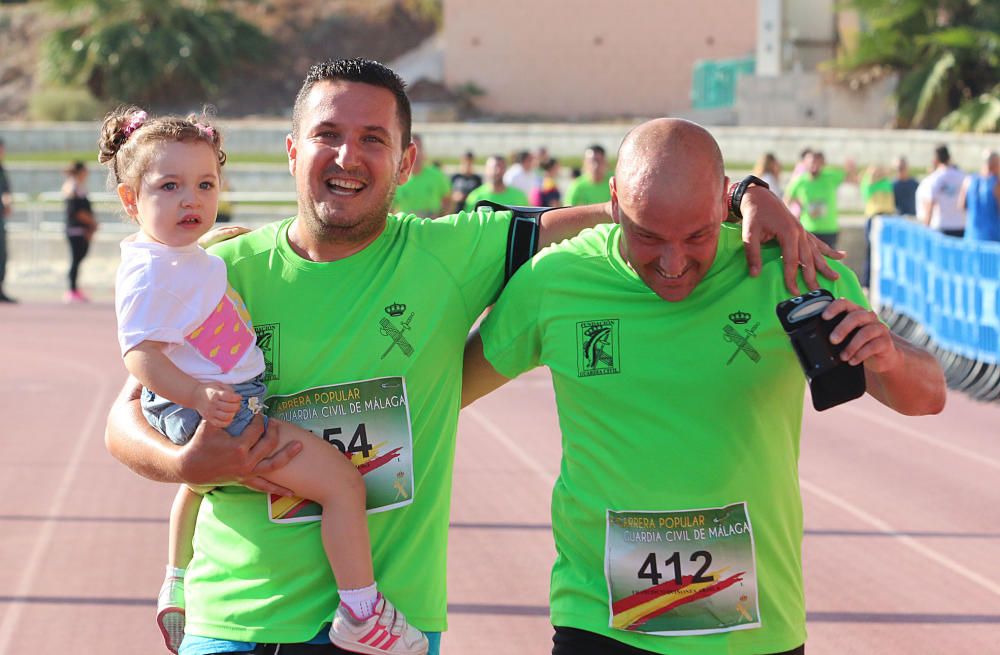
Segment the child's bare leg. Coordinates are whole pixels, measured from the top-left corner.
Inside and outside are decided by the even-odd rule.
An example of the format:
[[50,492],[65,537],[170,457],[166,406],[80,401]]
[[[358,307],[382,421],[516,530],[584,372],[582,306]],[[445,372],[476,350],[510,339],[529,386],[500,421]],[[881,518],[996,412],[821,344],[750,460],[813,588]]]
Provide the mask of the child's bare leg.
[[193,557],[193,548],[192,544],[195,527],[200,506],[203,497],[188,487],[182,485],[174,499],[171,510],[168,550],[168,565],[177,569],[186,569]]
[[319,502],[323,508],[321,531],[324,545],[341,597],[341,606],[337,608],[330,632],[330,641],[345,651],[399,655],[426,655],[428,648],[427,638],[416,628],[408,624],[403,615],[388,600],[377,593],[374,580],[365,506],[365,487],[360,475],[353,465],[339,450],[316,436],[291,424],[272,420],[267,429],[278,430],[280,446],[295,438],[303,444],[303,450],[287,466],[267,475],[268,480],[291,490],[298,495]]
[[185,624],[184,580],[185,570],[193,557],[193,548],[192,544],[196,521],[202,498],[200,494],[186,486],[180,486],[171,508],[166,576],[160,591],[157,604],[157,624],[162,634],[166,647],[172,652],[177,652],[183,639]]
[[303,450],[285,466],[267,475],[268,480],[291,490],[300,497],[315,501],[323,507],[321,530],[324,547],[339,589],[359,589],[373,585],[374,578],[366,513],[365,487],[359,472],[340,450],[313,434],[292,424],[271,419],[267,430],[277,430],[281,447],[292,439],[302,442]]

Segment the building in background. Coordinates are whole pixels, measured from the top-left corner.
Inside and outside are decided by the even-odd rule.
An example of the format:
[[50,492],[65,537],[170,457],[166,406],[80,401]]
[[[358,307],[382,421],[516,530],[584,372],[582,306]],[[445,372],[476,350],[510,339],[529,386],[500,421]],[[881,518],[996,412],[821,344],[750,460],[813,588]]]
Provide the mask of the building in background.
[[715,0],[703,4],[678,0],[566,0],[483,2],[475,0],[444,0],[444,84],[474,93],[476,106],[487,115],[537,120],[601,120],[669,115],[687,117],[707,124],[827,127],[883,127],[892,121],[892,79],[854,90],[821,70],[821,64],[834,58],[840,48],[850,45],[859,28],[855,12],[837,11],[837,0]]
[[715,0],[698,4],[682,0],[599,0],[583,2],[576,0],[508,0],[487,3],[475,0],[444,0],[445,82],[450,89],[474,87],[481,91],[475,105],[488,114],[557,120],[589,119],[692,114],[692,76],[696,60],[744,58],[753,55],[756,45],[756,2],[744,0]]

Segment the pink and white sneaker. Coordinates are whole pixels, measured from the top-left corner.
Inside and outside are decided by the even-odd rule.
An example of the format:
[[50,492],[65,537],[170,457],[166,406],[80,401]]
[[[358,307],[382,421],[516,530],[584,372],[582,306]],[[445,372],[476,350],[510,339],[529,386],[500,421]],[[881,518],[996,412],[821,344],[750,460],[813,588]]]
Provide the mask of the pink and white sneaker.
[[345,650],[359,653],[403,655],[426,655],[429,645],[426,636],[419,630],[408,624],[404,616],[383,596],[379,593],[374,614],[366,619],[361,619],[354,615],[348,607],[341,603],[337,608],[329,635],[333,644]]
[[63,300],[67,303],[85,303],[91,301],[81,290],[72,290],[65,292]]
[[156,621],[164,640],[165,646],[173,653],[177,653],[184,636],[186,619],[185,611],[183,577],[169,576],[164,581],[158,597]]

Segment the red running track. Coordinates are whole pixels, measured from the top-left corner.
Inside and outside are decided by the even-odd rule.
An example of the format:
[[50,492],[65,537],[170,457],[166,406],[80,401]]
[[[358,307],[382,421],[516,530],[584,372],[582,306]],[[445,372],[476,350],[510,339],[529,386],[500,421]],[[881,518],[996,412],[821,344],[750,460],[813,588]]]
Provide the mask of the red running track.
[[[7,501],[0,515],[0,655],[55,652],[106,653],[165,653],[153,623],[155,594],[160,584],[166,548],[166,517],[174,489],[136,477],[106,454],[102,439],[105,413],[124,378],[115,340],[113,311],[109,305],[24,304],[0,309],[0,416],[3,420],[0,493]],[[819,415],[807,410],[800,467],[806,515],[805,555],[810,655],[1000,653],[1000,408],[952,395],[942,416],[904,419],[867,399]],[[449,568],[450,628],[442,643],[445,654],[517,655],[548,652],[551,632],[547,619],[548,570],[553,556],[548,510],[549,489],[558,469],[559,440],[548,374],[537,370],[463,412],[456,466]]]

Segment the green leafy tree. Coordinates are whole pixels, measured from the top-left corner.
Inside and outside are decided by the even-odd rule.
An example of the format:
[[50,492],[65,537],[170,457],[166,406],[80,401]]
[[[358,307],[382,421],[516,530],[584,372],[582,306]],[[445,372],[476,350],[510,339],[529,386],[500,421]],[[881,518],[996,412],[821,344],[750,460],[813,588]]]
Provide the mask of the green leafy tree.
[[210,97],[217,91],[224,77],[243,63],[265,60],[269,55],[272,43],[258,28],[211,0],[49,0],[55,10],[68,14],[68,26],[53,33],[46,43],[43,63],[48,77],[60,83],[85,85],[97,99],[174,105],[182,102]]
[[975,131],[1000,131],[1000,0],[847,0],[844,6],[857,10],[865,27],[856,47],[841,55],[833,67],[852,81],[865,81],[891,73],[898,73],[897,102],[897,122],[900,127],[957,129]]

